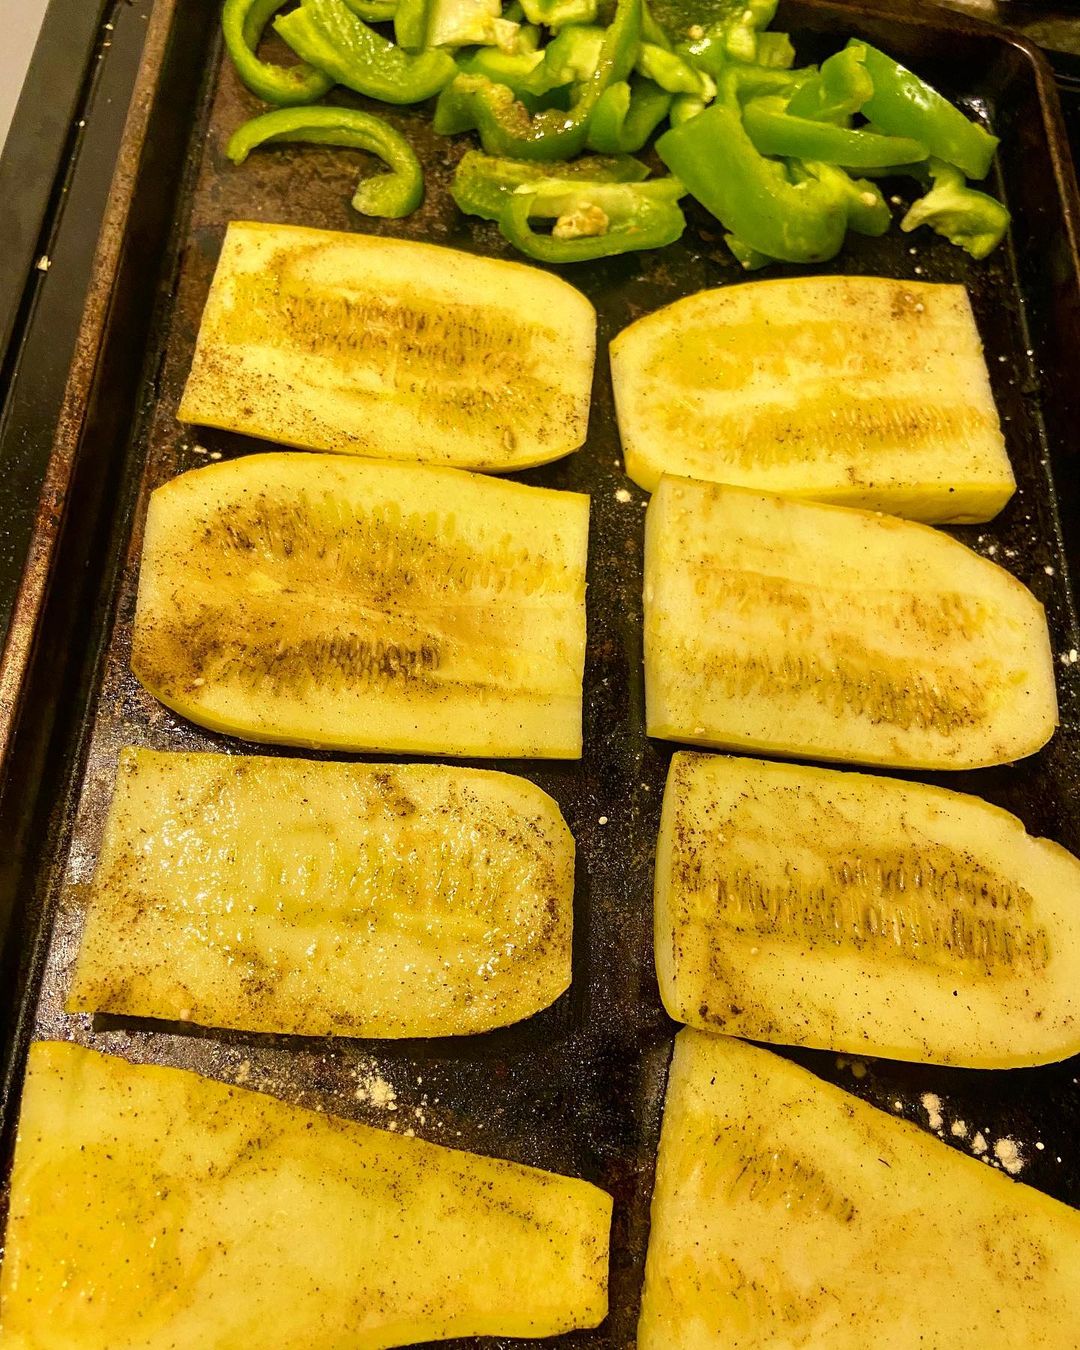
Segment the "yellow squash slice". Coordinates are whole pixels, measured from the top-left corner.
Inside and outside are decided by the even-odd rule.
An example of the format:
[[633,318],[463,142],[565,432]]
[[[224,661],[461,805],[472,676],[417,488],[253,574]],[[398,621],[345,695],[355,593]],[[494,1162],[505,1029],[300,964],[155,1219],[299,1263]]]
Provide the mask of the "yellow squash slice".
[[570,984],[575,844],[554,801],[529,781],[499,773],[435,765],[369,765],[127,749],[123,753],[68,1009],[173,1019],[254,1031],[371,1037],[435,1036],[478,1032],[524,1019],[553,1002]]
[[305,448],[504,472],[553,460],[578,448],[586,437],[595,349],[595,312],[587,299],[565,281],[533,267],[479,257],[427,244],[282,225],[234,222],[229,227],[201,324],[194,360],[178,414],[181,419]]
[[862,277],[806,277],[753,283],[700,292],[636,321],[611,343],[612,372],[627,474],[651,492],[664,472],[881,511],[929,522],[986,521],[999,512],[1015,489],[974,319],[964,287]]
[[768,1051],[687,1029],[678,1035],[665,1102],[638,1340],[638,1350],[790,1350],[812,1346],[830,1350],[1064,1350],[1075,1345],[1080,1318],[1080,1213],[950,1148],[913,1125],[887,1115]]
[[45,1042],[33,1046],[21,1113],[0,1292],[0,1333],[5,1350],[353,1350],[374,1350],[466,1335],[543,1336],[597,1324],[606,1314],[610,1197],[588,1183],[346,1122],[174,1068],[141,1067],[70,1044]]
[[1019,581],[956,541],[926,526],[850,509],[808,503],[727,486],[664,477],[650,502],[646,519],[644,639],[648,734],[722,748],[886,765],[951,769],[1002,763],[1033,752],[1051,738],[1057,718],[1053,663],[1043,608]]
[[737,758],[679,753],[669,771],[656,861],[655,950],[661,993],[670,1016],[695,1027],[761,1040],[950,1065],[990,1068],[1045,1063],[1080,1053],[1080,861],[1053,842],[1029,837],[1017,818],[972,796],[885,778]]
[[166,705],[204,726],[258,740],[359,749],[479,756],[576,757],[580,755],[588,498],[434,467],[285,453],[251,456],[188,472],[152,493],[147,519],[133,640],[132,667],[142,683]]

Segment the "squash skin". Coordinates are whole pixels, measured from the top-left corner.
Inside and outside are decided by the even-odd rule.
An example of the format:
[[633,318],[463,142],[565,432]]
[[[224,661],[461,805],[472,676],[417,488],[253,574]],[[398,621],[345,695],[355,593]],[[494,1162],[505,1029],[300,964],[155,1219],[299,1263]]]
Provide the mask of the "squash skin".
[[596,315],[591,303],[569,283],[540,269],[417,242],[284,225],[232,221],[228,229],[201,323],[193,364],[178,412],[181,420],[249,435],[298,448],[501,472],[547,463],[579,448],[586,438],[595,352]]
[[703,1030],[765,1041],[904,1060],[976,1068],[1008,1068],[1055,1062],[1080,1052],[1080,861],[1053,842],[1028,836],[1017,818],[976,798],[934,787],[813,767],[681,752],[674,755],[668,775],[657,854],[655,885],[655,951],[662,1000],[672,1018]]
[[502,773],[444,765],[329,763],[269,757],[128,750],[123,750],[67,1009],[170,1019],[250,1031],[383,1038],[476,1034],[520,1020],[551,1004],[571,983],[575,843],[554,801],[528,780]]
[[244,457],[187,472],[152,493],[146,523],[133,637],[132,667],[140,682],[167,706],[210,729],[263,741],[313,747],[459,756],[571,758],[580,757],[589,499],[586,495],[530,487],[454,470],[341,457],[283,453]]
[[929,523],[981,522],[995,517],[1016,489],[969,300],[963,287],[868,277],[825,276],[761,281],[698,292],[634,322],[611,342],[611,366],[627,473],[640,487],[652,492],[664,473],[721,482],[823,502],[881,511]]
[[139,1066],[68,1043],[40,1042],[32,1047],[20,1118],[0,1299],[3,1344],[13,1350],[173,1350],[177,1346],[240,1350],[265,1343],[286,1350],[374,1350],[466,1335],[544,1336],[599,1323],[606,1314],[610,1196],[587,1183],[324,1115],[174,1068]]
[[767,1050],[688,1029],[679,1032],[668,1083],[652,1207],[652,1222],[637,1343],[639,1350],[788,1350],[815,1345],[834,1350],[908,1350],[917,1344],[931,1350],[1064,1350],[1080,1322],[1080,1213],[939,1142],[911,1123],[893,1118]]
[[645,539],[644,644],[648,735],[714,748],[896,767],[958,769],[1003,763],[1032,753],[1047,742],[1057,724],[1055,672],[1044,610],[1032,594],[1009,573],[940,532],[914,522],[688,479],[664,478],[647,506]]

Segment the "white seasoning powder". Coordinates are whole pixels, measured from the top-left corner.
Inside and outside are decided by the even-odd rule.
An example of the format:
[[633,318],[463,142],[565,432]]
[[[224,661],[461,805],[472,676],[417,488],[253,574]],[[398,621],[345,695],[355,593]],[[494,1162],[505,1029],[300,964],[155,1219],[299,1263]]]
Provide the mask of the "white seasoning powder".
[[1017,1143],[1012,1138],[999,1138],[994,1145],[994,1154],[1001,1166],[1011,1175],[1018,1175],[1023,1168],[1024,1162]]
[[984,1155],[987,1151],[987,1144],[984,1136],[981,1132],[977,1132],[972,1141],[972,1150],[977,1155]]
[[966,1138],[968,1133],[968,1128],[965,1121],[961,1120],[957,1120],[951,1123],[950,1130],[951,1135],[956,1138]]
[[943,1120],[941,1109],[942,1104],[940,1099],[935,1093],[925,1093],[920,1097],[921,1104],[928,1117],[928,1122],[930,1129],[936,1131],[942,1128]]
[[357,1085],[354,1096],[357,1101],[378,1108],[396,1112],[397,1106],[397,1090],[372,1067],[357,1070]]

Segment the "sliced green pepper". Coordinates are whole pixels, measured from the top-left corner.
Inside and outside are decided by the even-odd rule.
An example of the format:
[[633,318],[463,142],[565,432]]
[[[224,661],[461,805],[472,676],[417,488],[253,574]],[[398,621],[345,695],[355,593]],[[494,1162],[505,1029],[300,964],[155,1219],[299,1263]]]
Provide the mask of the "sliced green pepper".
[[443,135],[476,127],[486,152],[499,156],[549,161],[572,158],[584,148],[593,111],[607,86],[627,78],[636,58],[641,28],[641,0],[618,0],[614,19],[604,33],[599,59],[570,110],[549,109],[533,115],[508,89],[480,76],[459,75],[441,94],[435,115],[435,130]]
[[434,0],[398,0],[394,18],[394,37],[398,45],[407,52],[416,54],[423,51],[428,45],[428,36],[431,25]]
[[891,223],[891,213],[879,187],[865,179],[854,179],[842,169],[830,163],[810,161],[793,161],[791,168],[795,181],[816,181],[835,189],[845,202],[848,227],[860,234],[877,237],[887,232]]
[[794,65],[795,49],[788,34],[777,32],[762,32],[757,35],[755,63],[768,68],[789,69]]
[[[467,214],[498,221],[503,213],[508,197],[525,184],[536,184],[551,177],[550,166],[538,162],[495,158],[478,151],[468,151],[458,164],[451,186],[451,193],[458,207]],[[559,167],[559,179],[592,182],[638,182],[648,177],[648,168],[635,159],[625,156],[586,156]]]
[[817,121],[835,122],[846,125],[851,116],[860,111],[873,94],[874,86],[866,66],[866,49],[864,44],[852,43],[823,62],[817,74],[803,84],[791,97],[787,110],[793,115]]
[[223,33],[227,49],[241,79],[247,87],[265,101],[280,105],[307,104],[320,98],[333,87],[334,79],[305,61],[290,67],[260,60],[256,53],[263,32],[270,19],[284,4],[286,0],[226,0],[222,14]]
[[669,119],[672,127],[679,126],[695,117],[704,110],[707,105],[704,99],[686,95],[676,95],[673,99],[669,114]]
[[711,98],[715,91],[715,85],[707,74],[697,70],[681,56],[656,44],[642,42],[634,69],[641,75],[651,80],[662,89],[672,94],[686,94],[705,99]]
[[772,22],[777,6],[777,0],[721,0],[712,22],[687,44],[680,48],[697,67],[718,79],[729,62],[734,61],[752,64],[757,61],[759,34]]
[[583,25],[564,28],[544,49],[544,67],[540,75],[545,87],[537,92],[542,92],[571,83],[580,83],[590,79],[598,67],[604,47],[605,29],[595,26]]
[[501,0],[433,0],[424,45],[432,47],[458,48],[476,44],[497,45],[501,42],[507,44],[518,26],[502,19]]
[[522,8],[526,17],[530,23],[557,29],[576,24],[593,24],[597,18],[598,8],[597,0],[521,0]]
[[[518,189],[509,198],[499,222],[501,232],[519,251],[542,262],[563,263],[591,260],[630,251],[663,247],[681,237],[686,222],[677,200],[684,192],[681,184],[670,178],[638,183],[591,183],[553,177]],[[534,231],[530,221],[537,217],[556,220],[551,234]]]
[[691,120],[664,133],[655,146],[664,164],[684,183],[689,191],[749,248],[778,259],[795,262],[824,261],[836,255],[842,245],[847,226],[848,208],[844,193],[835,183],[813,180],[793,184],[783,164],[766,158],[757,151],[744,128],[733,83],[725,76],[718,100]]
[[249,120],[234,132],[227,145],[226,154],[236,164],[242,163],[254,147],[267,142],[303,142],[357,148],[376,155],[387,164],[392,172],[362,179],[351,202],[357,211],[370,216],[397,218],[408,215],[420,205],[423,197],[423,177],[419,160],[406,139],[381,118],[355,109],[326,106],[275,110]]
[[608,86],[596,104],[589,124],[587,142],[589,148],[605,154],[633,154],[643,148],[652,133],[668,114],[673,96],[649,80],[635,79],[632,83],[621,81]]
[[398,8],[399,0],[344,0],[349,9],[360,18],[369,23],[388,22],[393,20]]
[[547,84],[542,68],[544,64],[544,54],[538,51],[508,54],[491,47],[481,47],[458,60],[458,65],[463,74],[482,77],[494,83],[508,87],[518,99],[531,100],[548,91],[552,86]]
[[744,269],[748,271],[758,270],[777,260],[752,248],[732,233],[726,233],[723,240],[732,254]]
[[1003,203],[966,185],[963,174],[954,166],[939,160],[930,160],[929,170],[933,185],[927,194],[914,202],[901,222],[901,229],[907,233],[922,225],[927,225],[978,260],[985,258],[1002,241],[1010,222],[1010,213]]
[[432,49],[414,57],[373,30],[347,8],[343,0],[305,0],[301,7],[275,20],[275,29],[301,57],[322,69],[349,88],[385,102],[401,104],[420,102],[438,92],[454,77],[457,69],[450,54]]
[[912,163],[927,158],[927,148],[912,138],[887,136],[860,129],[851,129],[831,123],[790,115],[782,98],[762,97],[748,102],[743,109],[744,126],[753,144],[762,154],[818,160],[854,168],[881,168]]
[[988,172],[999,140],[967,117],[928,84],[891,58],[868,44],[853,41],[847,45],[864,46],[866,66],[873,84],[873,94],[861,111],[882,130],[890,134],[915,138],[927,146],[931,156],[957,166],[968,178],[983,179]]

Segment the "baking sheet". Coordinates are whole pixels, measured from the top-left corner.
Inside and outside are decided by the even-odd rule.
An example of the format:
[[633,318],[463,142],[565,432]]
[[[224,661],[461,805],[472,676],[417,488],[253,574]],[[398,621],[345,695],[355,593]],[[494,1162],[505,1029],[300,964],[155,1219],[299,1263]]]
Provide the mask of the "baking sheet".
[[[262,107],[222,61],[213,25],[189,26],[162,52],[162,76],[176,62],[214,63],[202,103],[190,109],[190,171],[179,187],[140,173],[128,229],[140,228],[139,195],[176,190],[176,213],[139,245],[163,266],[156,295],[161,311],[131,416],[134,511],[120,554],[94,557],[110,618],[100,632],[102,659],[86,710],[85,756],[54,792],[71,807],[69,833],[43,873],[44,888],[28,920],[46,940],[44,964],[24,993],[27,1033],[72,1039],[140,1061],[176,1064],[354,1119],[588,1178],[615,1195],[610,1318],[601,1328],[565,1337],[571,1347],[633,1344],[665,1075],[675,1029],[659,1005],[651,952],[651,862],[670,747],[644,736],[641,628],[643,494],[622,473],[606,355],[607,342],[632,319],[699,289],[745,279],[723,247],[719,225],[693,206],[685,239],[666,250],[565,269],[599,310],[599,353],[588,443],[578,455],[514,477],[529,483],[588,492],[592,499],[583,759],[578,763],[497,762],[537,782],[558,801],[578,843],[573,986],[552,1008],[517,1026],[474,1038],[395,1043],[279,1038],[117,1018],[67,1017],[62,1010],[119,750],[124,746],[297,755],[205,732],[162,707],[135,682],[128,665],[142,522],[148,491],[188,468],[267,447],[263,442],[179,425],[175,412],[226,222],[246,218],[415,238],[499,257],[514,257],[493,224],[463,219],[446,193],[453,166],[472,138],[435,139],[425,110],[378,110],[410,134],[426,167],[427,197],[421,211],[401,222],[366,221],[348,207],[355,180],[371,163],[357,153],[291,146],[258,153],[237,169],[223,155],[229,132]],[[1080,488],[1068,428],[1074,399],[1068,324],[1080,311],[1080,284],[1068,228],[1076,203],[1060,195],[1057,125],[1047,122],[1045,80],[1022,47],[1004,37],[972,35],[952,16],[879,15],[841,6],[800,4],[781,11],[776,27],[793,32],[800,61],[817,58],[853,33],[868,36],[992,119],[1006,138],[998,184],[1015,215],[1014,242],[981,265],[929,233],[852,239],[828,271],[963,283],[971,294],[1020,491],[994,523],[951,531],[1020,577],[1048,607],[1063,721],[1050,747],[1018,765],[952,775],[900,774],[976,793],[1019,814],[1028,828],[1080,853],[1077,624],[1068,583],[1068,554],[1080,533]],[[1023,1160],[1021,1178],[1069,1202],[1080,1205],[1080,1176],[1072,1143],[1080,1127],[1077,1063],[1007,1072],[958,1071],[791,1051],[814,1070],[969,1152],[980,1132],[991,1160],[997,1139],[1015,1140]],[[393,1109],[369,1099],[374,1076],[394,1087]],[[104,333],[106,349],[124,338],[113,323]],[[91,437],[79,454],[110,452]],[[454,1344],[529,1345],[492,1339]]]

